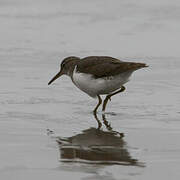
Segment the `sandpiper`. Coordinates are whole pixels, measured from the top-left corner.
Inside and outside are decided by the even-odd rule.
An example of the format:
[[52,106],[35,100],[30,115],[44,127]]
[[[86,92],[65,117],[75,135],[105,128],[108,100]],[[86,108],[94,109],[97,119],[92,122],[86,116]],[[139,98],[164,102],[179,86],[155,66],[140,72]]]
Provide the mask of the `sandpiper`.
[[101,104],[102,100],[100,95],[107,95],[103,102],[102,111],[105,111],[108,100],[111,100],[111,97],[125,90],[124,84],[129,81],[129,78],[134,71],[144,67],[148,67],[145,63],[126,62],[112,57],[106,56],[89,56],[81,59],[78,57],[72,56],[64,59],[61,63],[60,67],[60,71],[49,81],[48,86],[55,80],[64,74],[69,76],[74,84],[81,90],[86,93],[90,96],[94,98],[98,98],[98,103],[95,108],[93,112],[96,113],[98,108]]

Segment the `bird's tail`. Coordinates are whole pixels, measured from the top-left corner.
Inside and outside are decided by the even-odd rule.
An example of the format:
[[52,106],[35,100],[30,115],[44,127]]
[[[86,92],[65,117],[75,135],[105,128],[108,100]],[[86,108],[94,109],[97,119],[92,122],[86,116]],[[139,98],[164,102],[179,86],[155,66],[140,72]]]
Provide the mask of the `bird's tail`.
[[130,66],[132,70],[137,70],[142,68],[149,67],[149,66],[144,63],[135,63],[134,62],[130,63],[131,65]]

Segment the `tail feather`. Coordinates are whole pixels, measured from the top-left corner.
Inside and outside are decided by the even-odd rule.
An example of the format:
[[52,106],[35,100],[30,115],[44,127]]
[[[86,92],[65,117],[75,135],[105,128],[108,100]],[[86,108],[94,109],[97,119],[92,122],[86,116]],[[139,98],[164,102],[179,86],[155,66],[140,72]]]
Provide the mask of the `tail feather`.
[[144,63],[137,63],[131,62],[133,63],[129,63],[129,68],[133,70],[137,70],[142,68],[149,67],[149,66]]

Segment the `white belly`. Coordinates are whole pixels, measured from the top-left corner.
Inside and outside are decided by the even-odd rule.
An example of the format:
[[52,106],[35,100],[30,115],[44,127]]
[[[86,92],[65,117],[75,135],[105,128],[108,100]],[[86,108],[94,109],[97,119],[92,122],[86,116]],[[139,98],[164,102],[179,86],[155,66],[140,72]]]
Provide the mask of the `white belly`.
[[92,75],[83,73],[79,73],[74,71],[72,80],[75,85],[81,90],[88,94],[88,95],[92,97],[96,97],[97,95],[108,94],[121,88],[122,85],[129,81],[129,78],[132,73],[133,72],[120,73],[122,74],[113,77],[103,78],[94,79]]

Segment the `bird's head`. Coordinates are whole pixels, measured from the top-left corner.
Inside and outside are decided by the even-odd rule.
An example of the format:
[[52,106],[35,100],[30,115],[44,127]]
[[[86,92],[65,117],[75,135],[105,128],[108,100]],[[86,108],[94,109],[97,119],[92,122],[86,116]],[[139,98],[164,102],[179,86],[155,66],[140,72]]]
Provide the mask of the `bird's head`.
[[61,63],[60,67],[60,71],[49,81],[48,85],[49,85],[58,78],[65,74],[71,76],[73,72],[74,68],[76,64],[80,59],[80,58],[73,56],[69,56],[71,57],[68,57],[64,59],[63,60]]

